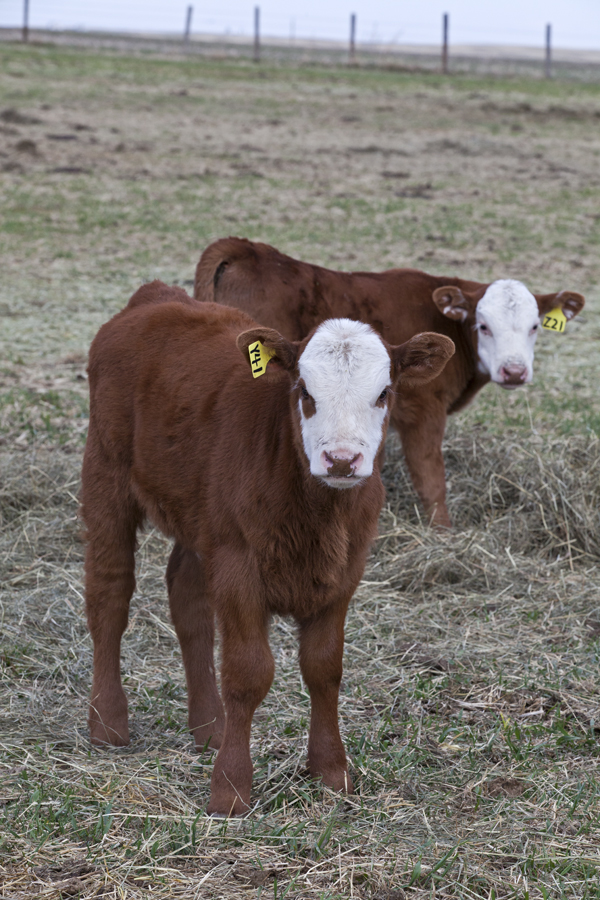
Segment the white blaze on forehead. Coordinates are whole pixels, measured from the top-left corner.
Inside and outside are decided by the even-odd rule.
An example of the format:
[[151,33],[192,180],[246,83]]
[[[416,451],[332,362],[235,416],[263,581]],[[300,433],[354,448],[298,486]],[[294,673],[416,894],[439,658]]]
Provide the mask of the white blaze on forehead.
[[323,460],[324,451],[333,458],[350,459],[361,455],[362,459],[356,470],[356,477],[366,477],[372,473],[374,459],[381,442],[383,424],[388,407],[376,404],[381,392],[391,384],[390,356],[379,336],[366,324],[347,319],[332,319],[321,324],[306,346],[298,362],[300,377],[315,403],[315,414],[305,417],[301,400],[299,406],[303,444],[313,474],[322,477],[327,476],[327,467]]
[[522,382],[528,382],[532,380],[534,349],[539,321],[539,310],[534,296],[520,281],[506,279],[496,281],[490,285],[477,305],[476,312],[476,325],[478,336],[479,370],[489,374],[493,380],[501,383],[506,382],[506,371],[523,369]]

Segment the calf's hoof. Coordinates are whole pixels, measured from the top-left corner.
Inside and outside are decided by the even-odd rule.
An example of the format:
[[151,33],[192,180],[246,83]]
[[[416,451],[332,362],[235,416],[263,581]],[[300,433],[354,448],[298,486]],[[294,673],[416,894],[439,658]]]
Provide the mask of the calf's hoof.
[[429,511],[429,524],[435,531],[439,531],[441,533],[446,533],[450,530],[452,530],[452,522],[446,509],[437,507]]
[[202,752],[207,749],[219,750],[222,743],[224,731],[224,725],[217,722],[206,725],[202,725],[195,727],[190,727],[190,731],[194,738],[196,752]]
[[441,535],[449,534],[453,529],[452,524],[449,520],[445,522],[435,521],[431,523],[432,529],[437,533]]
[[127,701],[124,695],[111,704],[96,705],[93,701],[90,706],[88,720],[91,743],[95,745],[108,745],[119,747],[128,745],[130,740],[129,735]]
[[246,815],[250,812],[250,805],[244,801],[237,794],[233,797],[215,796],[211,793],[211,798],[207,808],[207,814],[214,818],[223,819],[231,817],[242,817]]
[[352,779],[347,769],[339,769],[327,771],[315,771],[311,770],[311,777],[320,780],[323,785],[337,792],[348,794],[354,794],[354,787]]
[[127,746],[130,742],[128,725],[127,721],[110,725],[99,720],[90,718],[89,724],[91,744],[99,746],[106,745],[117,747]]
[[238,760],[234,754],[230,754],[230,759],[220,760],[223,751],[220,751],[214,766],[211,782],[211,795],[207,810],[208,815],[222,817],[245,816],[250,810],[250,797],[252,782],[252,768],[249,760]]

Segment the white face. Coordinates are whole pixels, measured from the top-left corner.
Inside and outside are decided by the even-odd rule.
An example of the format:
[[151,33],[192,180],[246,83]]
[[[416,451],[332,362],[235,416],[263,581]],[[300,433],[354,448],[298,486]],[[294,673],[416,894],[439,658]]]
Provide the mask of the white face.
[[341,488],[351,487],[372,474],[375,457],[382,441],[383,427],[388,411],[386,396],[391,384],[391,370],[389,353],[376,333],[367,325],[347,319],[334,319],[323,322],[306,346],[298,361],[301,394],[298,404],[302,438],[311,473],[332,487]]
[[513,388],[532,381],[534,349],[540,322],[537,302],[528,289],[519,281],[506,279],[494,282],[487,289],[476,308],[476,328],[478,335],[478,370],[490,375],[492,380],[507,388]]

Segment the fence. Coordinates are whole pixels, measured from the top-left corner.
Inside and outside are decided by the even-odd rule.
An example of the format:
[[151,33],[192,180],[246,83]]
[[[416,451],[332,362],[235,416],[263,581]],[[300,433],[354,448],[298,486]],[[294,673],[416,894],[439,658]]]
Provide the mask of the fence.
[[402,44],[395,42],[357,41],[357,16],[352,12],[348,25],[348,41],[301,38],[263,37],[260,33],[260,6],[253,7],[253,32],[247,35],[192,34],[194,7],[190,5],[184,8],[182,35],[153,35],[134,33],[113,33],[104,31],[32,29],[30,25],[30,0],[22,0],[22,26],[18,28],[0,28],[0,37],[6,40],[39,41],[80,46],[93,46],[128,52],[145,50],[161,53],[184,52],[188,54],[225,58],[245,58],[272,63],[366,66],[415,70],[440,71],[445,74],[457,73],[571,78],[589,81],[600,81],[600,51],[552,50],[552,26],[547,24],[539,47],[468,45],[452,46],[450,39],[450,16],[444,13],[440,26],[440,45]]

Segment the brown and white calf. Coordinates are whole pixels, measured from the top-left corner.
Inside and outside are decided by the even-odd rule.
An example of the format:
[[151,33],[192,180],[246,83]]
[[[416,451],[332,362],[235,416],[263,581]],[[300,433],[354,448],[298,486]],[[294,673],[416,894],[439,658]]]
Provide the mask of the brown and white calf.
[[292,259],[267,245],[231,237],[213,243],[203,253],[197,267],[194,293],[197,300],[217,302],[245,310],[256,320],[278,330],[290,340],[300,340],[325,318],[346,317],[366,322],[391,344],[400,344],[419,332],[436,332],[450,337],[456,345],[456,354],[437,379],[419,387],[400,388],[392,415],[392,424],[399,433],[411,478],[427,514],[436,525],[451,525],[446,506],[446,489],[442,444],[447,416],[463,408],[489,380],[509,389],[532,381],[534,348],[541,316],[558,306],[570,320],[584,307],[584,297],[571,291],[534,296],[519,280],[500,280],[488,285],[456,278],[437,277],[415,269],[393,269],[382,273],[338,272]]
[[[219,815],[241,814],[249,810],[252,774],[249,743],[252,715],[271,685],[275,664],[267,641],[271,614],[293,615],[299,626],[299,663],[312,700],[308,755],[310,773],[335,789],[352,791],[337,715],[346,609],[363,572],[384,497],[378,465],[397,386],[404,383],[420,384],[436,376],[455,350],[450,339],[437,335],[420,335],[399,346],[389,346],[370,326],[346,319],[328,320],[301,342],[291,342],[238,310],[194,301],[181,290],[154,282],[139,289],[127,307],[101,328],[89,351],[90,423],[82,474],[82,513],[87,529],[86,606],[94,647],[94,670],[89,722],[92,742],[122,745],[129,741],[127,702],[120,679],[120,644],[133,591],[136,532],[147,518],[176,541],[166,571],[171,614],[182,651],[188,688],[189,725],[197,746],[220,747],[214,767],[209,812]],[[213,650],[215,614],[222,638],[222,705],[215,680]],[[258,340],[272,357],[260,377],[253,377]]]

